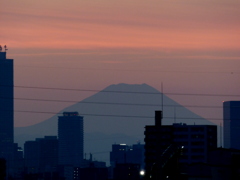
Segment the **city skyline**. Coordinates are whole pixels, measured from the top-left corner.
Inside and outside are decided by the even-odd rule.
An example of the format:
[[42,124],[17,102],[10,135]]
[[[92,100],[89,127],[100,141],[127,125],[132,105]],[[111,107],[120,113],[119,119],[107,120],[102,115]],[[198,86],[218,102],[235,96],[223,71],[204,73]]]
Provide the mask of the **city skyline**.
[[[96,168],[92,160],[92,154],[88,162],[83,159],[84,149],[84,134],[83,117],[76,111],[70,112],[63,112],[63,116],[58,116],[58,140],[56,136],[46,136],[43,138],[38,138],[34,141],[26,141],[24,151],[30,156],[22,156],[22,150],[17,144],[13,144],[13,141],[9,142],[14,149],[13,158],[7,160],[7,165],[10,161],[13,166],[4,167],[4,159],[1,159],[3,174],[7,178],[18,178],[22,179],[34,177],[41,177],[46,179],[50,177],[72,179],[78,178],[85,170],[81,167],[84,162],[91,169]],[[145,137],[145,150],[150,147],[150,153],[160,154],[153,158],[152,165],[148,166],[145,178],[154,177],[159,174],[163,176],[168,175],[173,169],[176,177],[180,175],[178,159],[181,155],[179,149],[189,145],[195,147],[191,149],[193,155],[188,157],[192,160],[204,158],[204,161],[208,162],[205,156],[212,147],[217,148],[217,126],[211,126],[215,129],[208,128],[204,129],[198,127],[208,127],[206,126],[191,125],[189,129],[184,127],[179,130],[177,134],[172,134],[171,128],[164,130],[161,125],[162,117],[162,111],[156,111],[155,126],[145,126],[146,127],[145,136],[149,132],[155,132]],[[11,117],[11,129],[13,129],[13,102],[15,98],[13,96],[13,82],[13,67],[12,60],[6,59],[6,52],[0,52],[1,68],[1,93],[3,96],[1,99],[2,110],[1,117],[10,111]],[[139,170],[140,172],[140,164],[126,164],[117,164],[113,174],[114,179],[119,179],[118,177],[124,172],[127,178],[140,180]],[[129,94],[135,94],[137,98],[133,98],[133,95],[130,95],[129,102],[132,99],[143,99],[140,95],[148,91],[124,91],[121,87],[119,91],[106,91],[109,99],[114,99],[117,95],[109,96],[111,92],[115,92]],[[104,179],[106,179],[108,170],[105,166],[105,162],[99,162],[104,169],[97,170],[105,172]],[[143,87],[152,89],[155,93],[150,94],[152,96],[162,94],[144,83]],[[171,137],[178,137],[184,141],[179,144],[180,141],[169,141]],[[230,171],[229,177],[237,173],[234,170],[237,164]],[[188,171],[191,164],[186,164],[186,171],[181,171],[184,175]],[[174,125],[172,126],[178,128],[181,126],[187,126],[184,124]],[[128,121],[128,124],[133,130],[134,126]],[[106,123],[103,125],[107,128],[112,128]],[[238,153],[230,156],[233,157],[239,157]],[[167,99],[163,94],[160,100]],[[4,141],[9,141],[11,138],[6,139],[0,138]],[[85,179],[88,179],[89,175],[86,172]],[[123,98],[116,98],[120,103]],[[154,142],[149,141],[149,137],[154,139]],[[108,112],[108,107],[102,111]],[[233,111],[234,118],[237,111]],[[125,159],[129,157],[124,153]],[[169,143],[169,148],[164,146]],[[7,66],[3,63],[11,63]],[[36,89],[44,89],[41,86]],[[147,164],[147,152],[145,161]],[[23,171],[27,167],[29,171]],[[24,88],[35,88],[25,86]],[[7,121],[4,118],[3,124]],[[160,122],[157,120],[161,116]],[[235,161],[230,161],[231,165]],[[207,169],[212,170],[211,166]],[[154,127],[154,130],[148,128]],[[166,142],[163,141],[166,136]],[[162,148],[160,152],[158,147]],[[30,162],[28,165],[24,162]],[[159,171],[164,173],[155,173]],[[158,162],[162,159],[161,164]],[[132,153],[131,157],[135,157]],[[194,176],[198,176],[196,172]],[[211,176],[210,172],[207,176]],[[126,87],[126,84],[121,85]],[[129,108],[130,112],[133,109]],[[134,173],[131,169],[134,168]],[[4,88],[11,88],[6,90]],[[50,152],[48,148],[52,149]],[[189,139],[190,135],[192,140]],[[8,100],[10,105],[8,106]],[[202,150],[200,147],[202,144]],[[173,149],[174,155],[172,153]],[[175,147],[174,149],[170,148]]]
[[[122,83],[133,84],[140,84],[145,83],[161,91],[163,83],[163,90],[168,96],[184,106],[188,106],[190,110],[218,124],[222,123],[222,101],[239,100],[239,69],[240,65],[239,56],[239,33],[240,27],[238,21],[240,4],[237,0],[203,1],[161,1],[147,2],[142,0],[138,1],[99,1],[84,2],[70,1],[32,2],[28,0],[24,0],[20,2],[6,1],[2,2],[0,23],[2,28],[0,40],[2,47],[6,44],[9,48],[7,55],[9,59],[15,59],[14,71],[15,85],[15,127],[32,125],[50,118],[53,114],[20,112],[20,111],[45,112],[58,112],[75,103],[71,102],[59,103],[55,102],[31,101],[26,99],[80,101],[96,93],[96,90],[101,90],[110,85]],[[29,87],[42,87],[50,89],[35,89]],[[67,89],[90,90],[80,92]],[[51,88],[62,89],[66,90],[52,90]]]

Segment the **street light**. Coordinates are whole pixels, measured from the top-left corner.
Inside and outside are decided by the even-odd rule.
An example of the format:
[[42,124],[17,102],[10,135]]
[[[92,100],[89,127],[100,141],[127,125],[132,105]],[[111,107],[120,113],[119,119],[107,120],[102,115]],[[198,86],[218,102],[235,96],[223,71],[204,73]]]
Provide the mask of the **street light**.
[[145,171],[143,170],[141,170],[140,173],[141,176],[144,176],[145,175]]

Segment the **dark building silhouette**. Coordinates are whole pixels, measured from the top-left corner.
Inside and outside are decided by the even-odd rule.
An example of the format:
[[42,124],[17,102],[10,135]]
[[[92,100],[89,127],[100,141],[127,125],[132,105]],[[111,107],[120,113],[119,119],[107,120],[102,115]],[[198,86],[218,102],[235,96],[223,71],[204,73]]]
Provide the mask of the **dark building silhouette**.
[[59,165],[58,168],[59,177],[62,179],[66,180],[70,180],[74,179],[74,170],[75,168],[71,165]]
[[208,165],[211,169],[211,172],[212,180],[227,180],[225,179],[234,180],[239,180],[240,178],[240,150],[234,149],[217,148],[209,153],[209,158]]
[[12,168],[13,164],[11,164],[13,161],[13,145],[14,139],[13,134],[14,112],[14,86],[13,65],[13,59],[6,59],[6,52],[1,52],[1,49],[0,51],[0,125],[0,158],[4,158],[6,160],[7,174],[7,175],[11,173],[12,173]]
[[183,148],[183,154],[180,158],[180,163],[189,164],[193,163],[206,162],[208,157],[207,155],[210,150],[217,148],[217,126],[213,125],[194,125],[178,124],[174,124],[172,125],[173,129],[173,143]]
[[13,156],[12,171],[12,175],[11,173],[10,177],[16,179],[21,179],[22,177],[22,175],[24,171],[24,164],[23,153],[23,149],[20,147],[19,147],[17,143],[14,143],[13,146]]
[[[137,166],[139,170],[138,175],[139,175],[140,170],[144,169],[145,168],[144,159],[145,155],[144,157],[145,148],[144,150],[144,144],[143,144],[137,143],[139,144],[134,144],[131,146],[124,144],[113,144],[112,146],[112,150],[110,153],[110,161],[111,167],[109,167],[109,177],[111,178],[116,177],[115,173],[119,171],[115,169],[118,164],[118,169],[121,171],[123,171],[126,166],[132,166],[133,164]],[[133,167],[130,168],[133,169]]]
[[220,180],[227,180],[225,179],[232,180],[239,180],[240,178],[240,150],[234,149],[217,148],[209,152],[209,156],[208,161],[207,163],[196,163],[189,165],[188,169],[187,174],[188,179],[199,179]]
[[[217,126],[209,125],[188,125],[180,123],[181,124],[165,125],[161,125],[162,113],[161,111],[155,111],[155,125],[145,127],[145,154],[146,176],[150,177],[152,173],[158,173],[156,179],[171,175],[176,177],[183,170],[179,167],[187,167],[189,164],[203,162],[207,162],[207,155],[210,150],[217,148]],[[167,174],[170,167],[169,175]]]
[[12,155],[13,149],[13,119],[13,112],[14,104],[13,100],[14,94],[13,85],[13,60],[11,59],[6,59],[6,52],[0,52],[0,125],[1,123],[0,130],[0,157],[2,158],[6,158],[7,161]]
[[107,180],[108,178],[108,169],[105,167],[95,167],[93,163],[88,167],[80,168],[74,168],[74,172],[73,177],[74,180]]
[[112,146],[112,150],[110,153],[110,163],[112,167],[115,167],[116,164],[131,163],[135,164],[139,164],[141,168],[144,168],[144,154],[145,150],[144,148],[144,144],[137,143],[139,144],[134,144],[131,146],[129,146],[125,144],[113,144]]
[[83,132],[83,117],[79,116],[78,112],[65,112],[64,111],[63,116],[59,116],[58,123],[58,128],[59,148],[59,165],[69,165],[75,167],[81,167],[83,160],[83,149],[84,145]]
[[227,101],[223,102],[223,112],[224,130],[224,148],[229,148],[240,149],[240,101]]
[[113,180],[140,180],[140,165],[138,164],[128,163],[125,163],[121,164],[116,164],[115,169],[114,167]]
[[2,158],[0,158],[0,179],[3,180],[5,179],[6,175],[6,160]]
[[[88,159],[83,159],[82,169],[83,168],[93,167],[100,168],[106,168],[106,162],[93,160],[93,157],[91,153],[90,154],[90,158]],[[86,154],[85,155],[86,157]]]
[[38,173],[52,172],[56,171],[56,168],[58,164],[58,141],[57,136],[46,136],[43,138],[38,138],[34,141],[26,141],[24,145],[24,151],[25,167],[27,168],[27,172],[25,173],[29,174],[31,173],[34,174]]

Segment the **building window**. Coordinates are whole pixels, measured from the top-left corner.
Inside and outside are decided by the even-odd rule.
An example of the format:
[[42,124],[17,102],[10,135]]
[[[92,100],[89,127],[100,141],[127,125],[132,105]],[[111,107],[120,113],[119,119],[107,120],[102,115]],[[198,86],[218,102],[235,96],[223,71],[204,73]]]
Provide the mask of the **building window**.
[[202,141],[198,141],[194,142],[191,142],[191,145],[194,146],[200,146],[204,145],[204,142]]
[[193,148],[192,147],[191,152],[196,153],[203,153],[204,151],[204,149],[200,148]]

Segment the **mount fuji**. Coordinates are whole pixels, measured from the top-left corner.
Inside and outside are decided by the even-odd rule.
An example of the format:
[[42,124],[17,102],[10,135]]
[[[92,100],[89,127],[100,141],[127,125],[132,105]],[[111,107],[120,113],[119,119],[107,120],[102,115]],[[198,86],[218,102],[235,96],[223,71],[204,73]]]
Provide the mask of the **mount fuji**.
[[[82,116],[84,116],[84,153],[92,153],[95,159],[103,161],[109,161],[109,153],[111,150],[111,145],[115,143],[124,143],[129,145],[134,144],[139,141],[143,143],[145,126],[154,124],[154,118],[155,110],[162,110],[162,103],[163,105],[163,114],[162,125],[170,125],[173,123],[185,123],[189,125],[196,124],[214,125],[211,122],[199,116],[147,84],[119,84],[115,85],[111,85],[99,92],[79,102],[60,111],[59,113],[66,112],[77,111]],[[59,114],[58,114],[40,123],[31,126],[23,127],[15,127],[15,142],[22,146],[25,141],[31,140],[49,135],[53,135],[57,136],[57,123]]]

